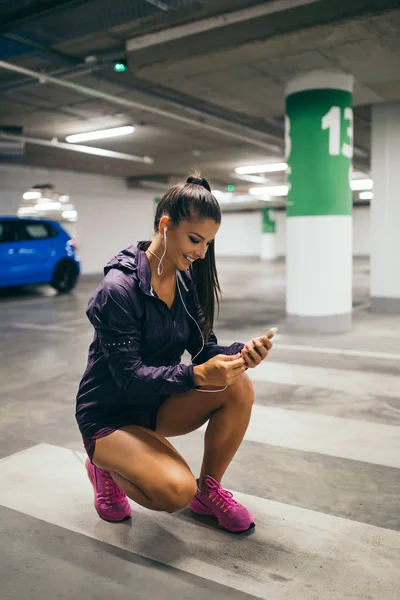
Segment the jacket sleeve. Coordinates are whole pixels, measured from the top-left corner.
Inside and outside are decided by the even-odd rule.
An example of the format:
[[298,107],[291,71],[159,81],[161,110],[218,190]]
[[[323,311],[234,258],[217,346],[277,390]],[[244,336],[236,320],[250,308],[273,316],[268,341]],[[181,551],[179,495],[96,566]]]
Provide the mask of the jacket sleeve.
[[101,349],[106,359],[111,374],[120,389],[126,394],[153,395],[182,393],[195,388],[193,365],[180,364],[172,366],[150,366],[143,363],[140,353],[140,318],[135,312],[133,304],[129,296],[132,292],[128,292],[124,286],[114,282],[107,283],[104,281],[88,305],[87,316],[95,329]]
[[[194,365],[202,364],[218,354],[230,355],[234,355],[240,352],[244,346],[244,344],[240,342],[235,342],[229,346],[225,346],[219,345],[214,331],[212,331],[209,338],[200,354],[193,360],[193,359],[199,351],[202,345],[202,341],[199,330],[194,322],[191,320],[192,327],[190,339],[186,349],[190,353]],[[191,314],[199,326],[201,331],[203,332],[205,320],[204,314],[193,293],[192,300],[192,310]]]

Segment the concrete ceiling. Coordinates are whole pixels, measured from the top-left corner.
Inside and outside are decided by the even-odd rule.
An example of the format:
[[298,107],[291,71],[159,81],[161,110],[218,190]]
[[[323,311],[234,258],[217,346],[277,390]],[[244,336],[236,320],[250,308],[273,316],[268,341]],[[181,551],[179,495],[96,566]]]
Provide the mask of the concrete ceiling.
[[[26,137],[65,141],[65,135],[134,123],[136,129],[134,135],[87,144],[123,153],[152,157],[152,164],[98,157],[27,143],[21,163],[124,176],[134,179],[155,176],[165,181],[186,175],[191,168],[198,167],[218,186],[233,182],[244,192],[249,184],[233,178],[232,171],[237,165],[279,160],[283,154],[284,85],[293,75],[317,68],[340,69],[355,74],[355,164],[358,169],[369,169],[371,104],[400,98],[400,1],[373,0],[272,0],[265,2],[246,0],[112,0],[76,0],[67,2],[20,0],[0,2],[0,54],[3,61],[77,84],[73,90],[0,68],[0,127],[21,127]],[[115,74],[111,64],[119,57],[126,57],[129,67],[125,73]],[[108,93],[103,99],[88,96],[79,86]],[[282,182],[282,174],[270,180]]]

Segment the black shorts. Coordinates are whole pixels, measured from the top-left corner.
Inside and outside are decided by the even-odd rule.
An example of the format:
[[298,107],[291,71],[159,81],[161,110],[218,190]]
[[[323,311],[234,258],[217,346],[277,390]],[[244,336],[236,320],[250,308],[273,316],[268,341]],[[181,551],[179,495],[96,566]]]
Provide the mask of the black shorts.
[[105,437],[125,426],[132,425],[140,426],[155,431],[156,429],[158,407],[151,412],[141,413],[136,415],[127,422],[116,427],[102,427],[91,436],[89,437],[82,435],[84,446],[89,459],[92,461],[95,449],[96,439]]

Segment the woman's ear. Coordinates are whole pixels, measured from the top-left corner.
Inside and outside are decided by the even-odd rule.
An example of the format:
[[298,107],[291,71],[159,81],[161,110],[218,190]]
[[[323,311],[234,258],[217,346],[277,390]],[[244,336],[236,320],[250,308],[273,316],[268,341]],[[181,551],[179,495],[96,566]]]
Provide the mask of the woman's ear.
[[160,232],[161,236],[164,236],[166,234],[164,232],[168,230],[168,228],[170,225],[170,219],[168,218],[169,217],[165,215],[160,219],[159,226],[159,234]]

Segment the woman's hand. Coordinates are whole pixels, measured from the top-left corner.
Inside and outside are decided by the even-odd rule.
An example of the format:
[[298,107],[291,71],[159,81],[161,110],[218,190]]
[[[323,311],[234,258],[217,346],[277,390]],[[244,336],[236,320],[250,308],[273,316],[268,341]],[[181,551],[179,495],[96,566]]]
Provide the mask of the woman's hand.
[[245,372],[246,366],[243,356],[240,353],[234,356],[218,354],[203,364],[194,367],[195,382],[196,386],[203,386],[207,385],[216,386],[229,386],[236,382],[243,374]]
[[[251,340],[246,344],[242,350],[241,354],[248,368],[253,368],[260,364],[268,355],[269,351],[273,345],[270,339],[265,336],[260,336],[262,337],[255,338]],[[273,334],[270,336],[273,337]]]

